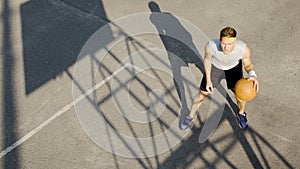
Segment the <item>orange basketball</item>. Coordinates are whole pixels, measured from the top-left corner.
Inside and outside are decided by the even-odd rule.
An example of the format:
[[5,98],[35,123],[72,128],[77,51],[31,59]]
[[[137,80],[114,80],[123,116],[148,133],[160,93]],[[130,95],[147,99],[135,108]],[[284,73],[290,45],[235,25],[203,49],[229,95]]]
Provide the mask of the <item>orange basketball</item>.
[[253,99],[256,95],[256,91],[254,87],[253,81],[251,80],[247,80],[246,78],[242,78],[244,79],[241,79],[236,83],[235,88],[235,94],[238,99],[245,101],[249,101]]

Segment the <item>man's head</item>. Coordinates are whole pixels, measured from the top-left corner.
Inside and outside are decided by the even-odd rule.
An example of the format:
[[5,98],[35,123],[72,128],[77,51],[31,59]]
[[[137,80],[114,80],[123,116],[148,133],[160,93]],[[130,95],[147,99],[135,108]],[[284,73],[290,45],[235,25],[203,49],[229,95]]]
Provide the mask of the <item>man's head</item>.
[[227,27],[223,28],[220,32],[220,36],[221,48],[224,54],[227,54],[234,50],[236,39],[236,37],[237,33],[235,29],[231,27]]
[[151,12],[161,12],[161,11],[159,6],[156,2],[152,1],[148,3],[148,7],[150,8]]

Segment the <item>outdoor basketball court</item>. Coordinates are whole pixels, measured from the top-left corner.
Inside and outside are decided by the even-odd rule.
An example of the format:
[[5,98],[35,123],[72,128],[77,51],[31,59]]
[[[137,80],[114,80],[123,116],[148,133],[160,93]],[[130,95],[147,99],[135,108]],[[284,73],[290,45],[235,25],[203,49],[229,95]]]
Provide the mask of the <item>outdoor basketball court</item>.
[[[2,89],[1,110],[1,168],[102,168],[167,168],[299,168],[300,148],[298,144],[300,122],[299,115],[299,46],[300,32],[299,28],[300,10],[300,3],[295,0],[286,2],[269,0],[245,2],[237,1],[211,2],[194,0],[190,1],[145,1],[133,0],[129,1],[69,0],[25,0],[17,2],[2,0],[1,5],[1,83]],[[225,81],[216,89],[214,94],[204,101],[195,120],[193,128],[188,131],[182,131],[177,127],[183,116],[188,113],[193,97],[197,92],[203,73],[203,47],[209,39],[217,37],[224,26],[233,26],[238,32],[238,38],[246,42],[250,49],[260,85],[260,90],[256,98],[247,104],[246,111],[248,113],[249,127],[246,131],[239,128],[234,114],[237,110],[233,94],[227,90]]]

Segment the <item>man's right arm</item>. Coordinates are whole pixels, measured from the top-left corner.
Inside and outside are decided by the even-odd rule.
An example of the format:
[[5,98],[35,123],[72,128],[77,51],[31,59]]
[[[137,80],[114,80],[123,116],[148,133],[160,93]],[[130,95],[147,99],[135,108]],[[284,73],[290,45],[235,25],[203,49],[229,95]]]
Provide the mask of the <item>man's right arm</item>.
[[206,76],[206,81],[207,83],[206,88],[208,92],[213,92],[213,87],[211,81],[211,67],[212,53],[211,55],[209,44],[206,44],[205,49],[204,64],[204,68]]

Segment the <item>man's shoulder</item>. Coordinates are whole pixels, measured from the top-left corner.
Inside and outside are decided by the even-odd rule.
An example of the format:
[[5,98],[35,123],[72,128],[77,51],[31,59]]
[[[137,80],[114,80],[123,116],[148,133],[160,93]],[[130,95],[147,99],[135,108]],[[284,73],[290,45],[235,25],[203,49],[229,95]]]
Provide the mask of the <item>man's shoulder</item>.
[[208,45],[213,46],[217,46],[221,43],[220,42],[219,38],[217,38],[209,40]]
[[236,48],[238,48],[243,52],[245,49],[247,45],[246,44],[244,41],[237,39],[236,43],[235,47],[236,45]]
[[216,43],[214,44],[220,43],[220,39],[218,38],[213,38],[215,39],[211,39],[210,42]]
[[242,45],[246,45],[246,44],[243,40],[237,39],[236,42],[236,44]]

